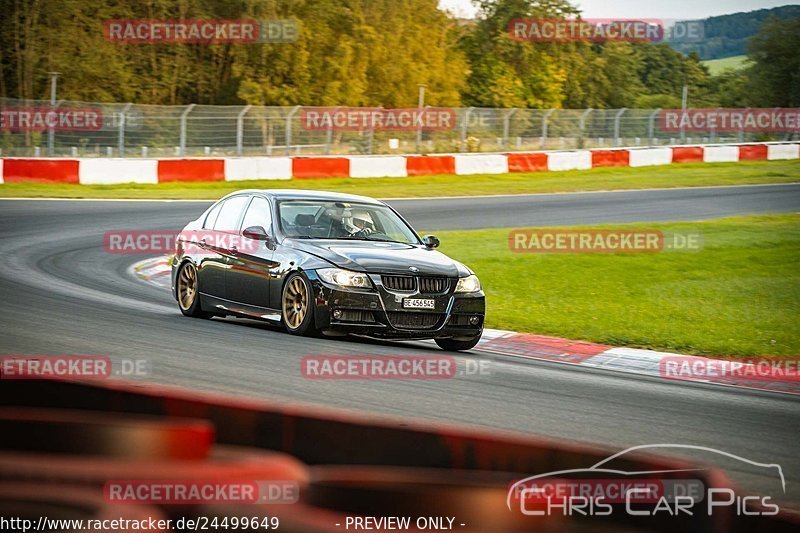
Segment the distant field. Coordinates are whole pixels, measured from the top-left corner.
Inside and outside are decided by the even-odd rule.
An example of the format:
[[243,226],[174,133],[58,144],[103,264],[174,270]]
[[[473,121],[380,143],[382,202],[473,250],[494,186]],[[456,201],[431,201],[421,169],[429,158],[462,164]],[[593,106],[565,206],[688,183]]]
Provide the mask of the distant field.
[[800,160],[758,161],[730,163],[697,163],[635,168],[625,167],[614,167],[556,172],[538,172],[491,175],[487,174],[454,176],[444,175],[397,178],[359,179],[348,178],[219,182],[199,182],[152,184],[88,185],[33,183],[13,183],[0,185],[0,197],[121,198],[184,199],[217,199],[233,191],[248,188],[280,188],[313,189],[358,194],[381,198],[461,196],[563,192],[706,186],[741,185],[800,182]]
[[716,75],[726,70],[739,70],[743,68],[747,65],[747,55],[740,55],[725,58],[703,61],[702,63],[708,67],[712,75]]

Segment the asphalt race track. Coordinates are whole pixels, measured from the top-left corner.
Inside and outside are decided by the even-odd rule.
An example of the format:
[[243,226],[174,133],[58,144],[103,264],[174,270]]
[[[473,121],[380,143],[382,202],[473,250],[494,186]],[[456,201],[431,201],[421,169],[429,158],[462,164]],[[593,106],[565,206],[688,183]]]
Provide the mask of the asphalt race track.
[[[774,473],[698,453],[697,459],[717,462],[744,489],[770,495],[800,509],[800,397],[781,394],[670,381],[541,362],[522,362],[475,351],[457,356],[461,369],[467,360],[488,360],[491,374],[430,381],[314,381],[300,376],[300,357],[317,354],[374,354],[415,355],[443,353],[428,343],[384,343],[347,339],[300,339],[269,326],[245,320],[198,320],[182,317],[170,295],[131,276],[129,266],[147,256],[107,254],[103,249],[103,231],[127,229],[177,229],[204,210],[206,202],[0,200],[0,284],[4,306],[0,320],[2,331],[2,354],[49,355],[73,354],[105,355],[115,359],[147,359],[149,367],[148,381],[273,400],[504,429],[554,438],[600,444],[614,451],[640,444],[671,443],[713,447],[754,461],[780,464],[787,479],[785,496]],[[800,212],[800,184],[785,185],[465,199],[406,200],[391,202],[417,227],[425,230],[714,218],[739,214]]]
[[614,192],[595,192],[484,197],[477,200],[473,198],[456,198],[416,200],[395,200],[389,202],[406,216],[418,229],[445,230],[571,225],[611,223],[675,221],[687,221],[756,214],[796,212],[800,210],[800,184],[778,184],[731,187],[710,187]]

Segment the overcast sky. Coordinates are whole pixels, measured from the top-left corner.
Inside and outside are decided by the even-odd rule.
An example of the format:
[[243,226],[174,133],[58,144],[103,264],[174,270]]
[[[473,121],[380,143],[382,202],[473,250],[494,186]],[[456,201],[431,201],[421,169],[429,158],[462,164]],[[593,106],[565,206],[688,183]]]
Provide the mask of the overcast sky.
[[[585,18],[651,18],[674,19],[697,19],[711,16],[742,12],[793,4],[800,4],[800,2],[783,0],[621,0],[571,0],[572,4],[580,8]],[[473,17],[477,10],[469,0],[440,0],[440,6],[462,17]]]

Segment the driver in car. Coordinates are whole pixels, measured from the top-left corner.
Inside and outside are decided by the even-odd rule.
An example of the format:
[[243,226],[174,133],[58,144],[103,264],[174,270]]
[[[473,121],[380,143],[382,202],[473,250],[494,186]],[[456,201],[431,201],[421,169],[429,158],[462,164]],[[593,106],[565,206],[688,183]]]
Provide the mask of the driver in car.
[[375,232],[375,226],[369,213],[364,210],[352,210],[349,222],[346,218],[343,221],[346,229],[350,232],[351,236],[366,236],[374,232]]

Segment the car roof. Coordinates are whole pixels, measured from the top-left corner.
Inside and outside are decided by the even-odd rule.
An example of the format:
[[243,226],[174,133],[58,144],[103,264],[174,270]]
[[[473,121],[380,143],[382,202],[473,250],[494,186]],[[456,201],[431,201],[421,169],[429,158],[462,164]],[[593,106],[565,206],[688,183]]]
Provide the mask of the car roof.
[[350,194],[325,191],[294,189],[243,189],[226,195],[225,197],[241,194],[261,194],[278,199],[319,200],[331,201],[339,201],[363,203],[383,205],[383,202],[369,197]]

